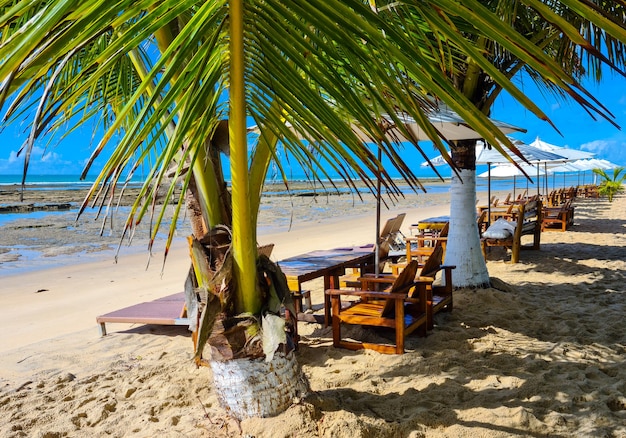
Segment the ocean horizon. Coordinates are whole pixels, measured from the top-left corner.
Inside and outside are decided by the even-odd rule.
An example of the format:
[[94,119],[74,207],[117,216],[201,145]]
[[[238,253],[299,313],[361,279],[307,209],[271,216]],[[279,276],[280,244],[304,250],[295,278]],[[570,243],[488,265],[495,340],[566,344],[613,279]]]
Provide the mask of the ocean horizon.
[[[25,183],[28,188],[34,190],[44,190],[48,189],[63,190],[79,190],[88,188],[95,182],[97,175],[89,175],[81,181],[79,174],[28,174]],[[541,191],[564,187],[594,183],[594,177],[591,172],[579,172],[577,173],[553,174],[538,177]],[[430,168],[421,168],[415,173],[420,182],[425,186],[427,192],[437,192],[448,191],[450,184],[450,170],[446,167],[439,170],[444,180],[442,181]],[[509,177],[499,178],[491,177],[491,190],[512,190],[515,184],[516,188],[537,189],[536,176],[532,181],[528,181],[523,177]],[[266,181],[267,188],[266,193],[274,195],[289,193],[285,190],[281,190],[276,187],[285,186],[282,180],[269,177]],[[0,174],[0,186],[19,186],[22,182],[22,174]],[[313,182],[304,175],[294,175],[289,175],[288,183],[308,183],[319,189],[319,182]],[[392,174],[394,180],[402,192],[413,191],[403,179]],[[488,179],[483,177],[477,177],[476,182],[477,191],[486,191],[488,184]],[[127,183],[131,186],[138,187],[143,183],[143,177],[135,176]],[[487,170],[487,166],[477,166],[477,174],[479,175]],[[341,179],[337,179],[322,181],[324,183],[341,182]],[[298,193],[300,189],[291,192]]]

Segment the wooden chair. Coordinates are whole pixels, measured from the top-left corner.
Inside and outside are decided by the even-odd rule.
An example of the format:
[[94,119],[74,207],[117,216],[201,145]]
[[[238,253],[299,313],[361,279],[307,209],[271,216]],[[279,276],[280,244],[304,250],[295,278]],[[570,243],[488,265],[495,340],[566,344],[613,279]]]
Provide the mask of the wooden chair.
[[[423,281],[427,283],[427,329],[433,329],[434,325],[434,315],[441,311],[452,311],[453,307],[453,296],[452,271],[456,267],[452,265],[443,265],[443,246],[437,246],[431,255],[422,266],[418,276],[414,279],[417,281]],[[407,265],[400,266],[399,264],[395,266],[395,274],[384,274],[376,278],[367,275],[361,280],[371,282],[391,284]],[[435,279],[439,272],[442,272],[441,284],[434,284]],[[372,289],[371,284],[363,284],[363,289]]]
[[388,221],[389,226],[387,229],[387,224],[380,233],[380,241],[388,244],[390,249],[394,250],[403,249],[403,239],[404,235],[401,231],[401,227],[407,213],[401,213],[396,216]]
[[[406,213],[401,213],[387,220],[380,232],[379,239],[379,272],[383,272],[389,256],[390,250],[398,248],[398,242],[399,238],[402,234],[400,229],[406,215]],[[375,265],[358,268],[352,268],[351,271],[340,277],[340,288],[361,288],[361,283],[359,279],[365,272],[374,272]],[[371,249],[376,250],[375,245]]]
[[414,259],[416,259],[423,264],[432,254],[436,247],[442,247],[445,255],[445,248],[447,244],[447,239],[449,228],[449,222],[437,233],[432,233],[428,235],[409,236],[405,238],[406,244],[406,262],[403,264],[392,264],[392,273],[396,275],[398,267],[402,267]]
[[[422,281],[415,281],[418,265],[417,261],[412,261],[394,281],[390,289],[386,291],[363,290],[358,291],[330,289],[325,292],[331,299],[333,346],[354,350],[369,349],[388,354],[404,354],[404,344],[405,336],[417,330],[425,335],[428,322],[427,309],[427,286],[434,280],[429,277]],[[341,324],[352,324],[391,328],[395,330],[395,345],[370,343],[341,339]],[[341,300],[342,296],[359,299],[347,308],[342,309]]]
[[564,232],[573,224],[574,212],[574,208],[571,204],[571,199],[570,199],[558,207],[544,208],[542,217],[541,228],[542,231],[559,231]]

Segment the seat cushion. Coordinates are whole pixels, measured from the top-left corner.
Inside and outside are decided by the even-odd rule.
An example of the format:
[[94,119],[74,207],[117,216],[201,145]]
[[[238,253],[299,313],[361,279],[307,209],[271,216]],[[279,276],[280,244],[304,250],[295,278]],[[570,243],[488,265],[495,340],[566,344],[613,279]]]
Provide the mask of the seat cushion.
[[511,223],[511,222],[504,219],[500,218],[490,225],[488,229],[483,233],[483,237],[491,239],[507,239],[512,237],[514,233],[515,229],[515,224]]

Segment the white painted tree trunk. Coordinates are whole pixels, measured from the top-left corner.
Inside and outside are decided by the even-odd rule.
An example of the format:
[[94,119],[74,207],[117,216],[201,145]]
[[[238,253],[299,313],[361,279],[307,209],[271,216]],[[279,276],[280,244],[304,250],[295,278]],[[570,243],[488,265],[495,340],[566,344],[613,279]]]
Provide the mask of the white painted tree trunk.
[[453,172],[450,191],[451,195],[450,216],[450,225],[446,250],[445,265],[455,265],[456,269],[452,271],[454,287],[483,287],[489,284],[489,274],[481,251],[476,216],[476,171],[463,169],[459,171],[462,181]]
[[293,403],[307,394],[309,390],[308,383],[297,362],[294,353],[286,354],[275,354],[271,362],[266,362],[262,359],[235,359],[227,361],[210,361],[213,374],[214,386],[221,403],[234,417],[240,420],[252,417],[268,417],[276,415],[284,411]]

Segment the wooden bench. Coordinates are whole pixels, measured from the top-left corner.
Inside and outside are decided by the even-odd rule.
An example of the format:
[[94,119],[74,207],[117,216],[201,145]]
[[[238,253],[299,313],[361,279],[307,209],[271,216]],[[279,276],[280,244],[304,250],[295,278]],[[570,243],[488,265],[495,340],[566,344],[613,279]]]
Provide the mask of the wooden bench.
[[[542,219],[542,204],[540,200],[533,200],[520,205],[516,205],[506,219],[515,222],[515,227],[511,236],[507,238],[491,238],[483,236],[481,239],[481,246],[483,254],[486,260],[487,254],[487,247],[496,246],[503,246],[511,249],[512,253],[511,258],[511,263],[518,263],[520,250],[527,249],[540,250],[540,243]],[[533,236],[533,241],[531,245],[522,245],[521,239],[525,235],[529,235]]]

